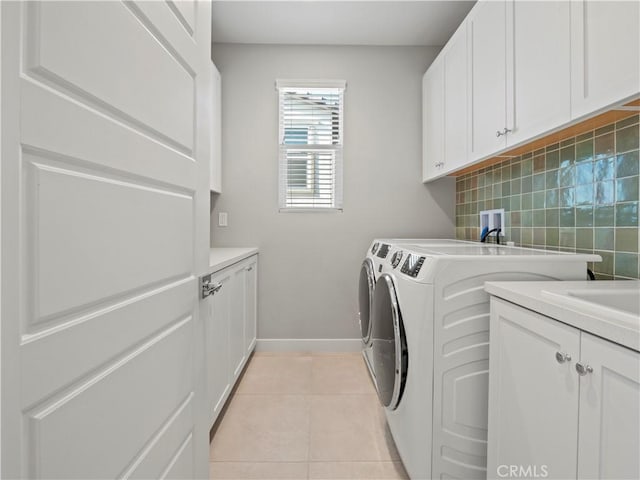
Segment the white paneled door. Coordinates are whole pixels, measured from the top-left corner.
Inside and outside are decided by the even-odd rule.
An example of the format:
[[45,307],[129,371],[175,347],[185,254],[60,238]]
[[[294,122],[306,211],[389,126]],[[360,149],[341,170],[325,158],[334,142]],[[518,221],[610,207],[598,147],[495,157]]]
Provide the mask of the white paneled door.
[[104,2],[2,2],[1,7],[1,332],[1,478],[202,478],[207,476],[207,424],[204,405],[203,332],[196,278],[208,265],[208,171],[210,106],[200,100],[210,87],[200,74],[210,60],[210,6],[208,2]]

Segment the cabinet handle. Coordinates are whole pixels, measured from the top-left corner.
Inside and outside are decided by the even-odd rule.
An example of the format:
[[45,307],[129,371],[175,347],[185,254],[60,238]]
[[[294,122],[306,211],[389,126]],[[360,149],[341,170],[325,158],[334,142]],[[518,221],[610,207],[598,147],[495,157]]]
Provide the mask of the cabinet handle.
[[511,132],[512,130],[505,127],[503,130],[504,131],[496,131],[496,137],[499,137]]
[[555,355],[556,360],[559,364],[563,364],[566,362],[570,362],[572,358],[570,354],[558,351],[557,351]]
[[435,167],[439,168],[444,165],[444,162],[439,162],[435,164]]
[[246,271],[250,271],[253,270],[253,266],[250,266],[246,268]]
[[593,368],[589,365],[578,362],[575,367],[577,372],[580,376],[584,376],[588,374],[593,372]]
[[209,296],[213,295],[219,291],[223,286],[222,282],[214,285],[209,281],[204,281],[201,286],[201,298],[205,298]]

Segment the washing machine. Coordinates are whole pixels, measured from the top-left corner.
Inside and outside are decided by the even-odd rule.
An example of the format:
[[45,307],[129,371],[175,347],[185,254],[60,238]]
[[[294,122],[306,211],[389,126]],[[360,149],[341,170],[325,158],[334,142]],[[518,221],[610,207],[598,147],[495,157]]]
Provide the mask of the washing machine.
[[487,418],[489,338],[489,296],[484,290],[484,281],[581,280],[586,278],[587,262],[600,261],[600,256],[554,252],[495,245],[418,246],[413,243],[393,245],[388,253],[389,260],[377,280],[371,310],[371,355],[379,400],[384,407],[387,421],[395,443],[408,474],[412,479],[445,478],[486,478]]
[[438,246],[471,244],[471,242],[453,239],[397,239],[374,239],[368,249],[360,270],[359,285],[359,324],[361,333],[363,354],[370,375],[375,383],[375,374],[372,363],[371,352],[371,328],[370,315],[374,289],[378,278],[388,261],[390,249],[397,244],[405,244],[419,246]]

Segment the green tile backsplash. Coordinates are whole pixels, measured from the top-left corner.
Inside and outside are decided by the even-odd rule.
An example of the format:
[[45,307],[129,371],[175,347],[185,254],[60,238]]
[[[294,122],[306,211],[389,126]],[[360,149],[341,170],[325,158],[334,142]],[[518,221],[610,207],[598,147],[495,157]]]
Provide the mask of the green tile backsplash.
[[639,218],[640,184],[640,132],[639,115],[634,115],[621,121],[458,177],[456,184],[456,234],[459,239],[479,240],[479,211],[504,207],[506,216],[504,241],[513,241],[518,245],[543,249],[600,254],[604,260],[591,266],[599,279],[625,278],[640,278],[640,235]]

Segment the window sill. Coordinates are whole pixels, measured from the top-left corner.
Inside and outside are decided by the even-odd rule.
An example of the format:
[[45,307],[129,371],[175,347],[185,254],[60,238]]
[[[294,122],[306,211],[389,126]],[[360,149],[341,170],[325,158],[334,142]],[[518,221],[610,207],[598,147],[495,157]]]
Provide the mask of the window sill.
[[326,207],[308,208],[303,208],[287,207],[285,208],[280,208],[278,213],[343,213],[343,208]]

